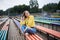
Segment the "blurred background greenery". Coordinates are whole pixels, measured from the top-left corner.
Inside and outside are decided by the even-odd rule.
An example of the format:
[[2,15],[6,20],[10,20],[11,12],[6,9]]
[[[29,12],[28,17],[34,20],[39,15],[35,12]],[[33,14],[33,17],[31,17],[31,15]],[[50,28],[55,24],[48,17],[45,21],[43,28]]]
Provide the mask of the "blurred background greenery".
[[[48,15],[48,16],[51,15],[53,17],[53,16],[59,17],[60,16],[60,0],[59,3],[49,3],[50,4],[44,5],[42,8],[39,8],[39,4],[38,4],[38,1],[36,0],[34,1],[31,0],[29,2],[30,5],[25,5],[24,3],[23,5],[19,5],[9,8],[7,10],[4,11],[3,10],[0,10],[0,16],[2,16],[2,15],[8,15],[8,16],[16,16],[16,15],[19,15],[23,13],[23,11],[28,10],[30,13],[35,14],[35,15],[38,14],[38,15],[43,15],[44,16],[44,15]],[[43,15],[43,14],[45,14]],[[53,16],[52,15],[53,15]]]

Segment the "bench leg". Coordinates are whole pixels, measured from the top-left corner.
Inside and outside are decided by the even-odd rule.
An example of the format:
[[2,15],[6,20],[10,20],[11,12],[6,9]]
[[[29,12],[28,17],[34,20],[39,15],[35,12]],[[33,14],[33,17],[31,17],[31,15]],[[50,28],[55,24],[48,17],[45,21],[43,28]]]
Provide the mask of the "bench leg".
[[57,40],[59,39],[56,39],[54,36],[54,40]]
[[[50,40],[49,34],[47,32],[47,40]],[[57,38],[53,37],[52,36],[53,40],[59,40]]]
[[49,34],[47,32],[47,40],[49,40]]

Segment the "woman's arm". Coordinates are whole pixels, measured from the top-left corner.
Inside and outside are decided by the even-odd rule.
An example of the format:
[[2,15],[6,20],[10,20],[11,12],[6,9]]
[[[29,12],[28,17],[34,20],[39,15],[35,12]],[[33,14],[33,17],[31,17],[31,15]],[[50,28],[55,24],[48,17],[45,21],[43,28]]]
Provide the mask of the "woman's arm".
[[31,16],[28,20],[28,22],[27,26],[34,27],[35,26],[34,17],[35,16]]
[[21,26],[25,24],[25,21],[23,17],[21,17],[20,24]]

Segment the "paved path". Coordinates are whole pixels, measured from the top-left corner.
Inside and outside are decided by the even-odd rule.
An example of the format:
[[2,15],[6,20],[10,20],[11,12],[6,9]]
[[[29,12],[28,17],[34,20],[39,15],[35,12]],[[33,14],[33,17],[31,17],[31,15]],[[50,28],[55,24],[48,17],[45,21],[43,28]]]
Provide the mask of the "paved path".
[[16,26],[13,22],[14,21],[10,19],[10,24],[8,36],[8,40],[21,40],[21,39],[18,28]]

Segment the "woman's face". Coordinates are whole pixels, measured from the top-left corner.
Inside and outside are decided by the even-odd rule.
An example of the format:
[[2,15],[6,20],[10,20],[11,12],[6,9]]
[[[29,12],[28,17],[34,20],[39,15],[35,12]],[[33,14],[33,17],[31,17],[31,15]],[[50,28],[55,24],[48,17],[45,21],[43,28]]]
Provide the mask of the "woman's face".
[[25,11],[25,15],[27,18],[30,14],[28,11]]

